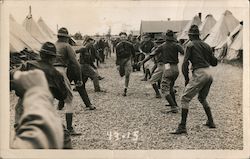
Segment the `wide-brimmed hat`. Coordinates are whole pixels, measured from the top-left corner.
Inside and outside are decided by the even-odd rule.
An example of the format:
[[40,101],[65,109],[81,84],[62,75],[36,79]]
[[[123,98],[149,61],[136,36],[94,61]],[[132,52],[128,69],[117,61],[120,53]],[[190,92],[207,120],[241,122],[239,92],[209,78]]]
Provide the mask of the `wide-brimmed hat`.
[[189,30],[188,33],[190,35],[200,35],[199,29],[197,25],[192,25]]
[[144,38],[151,38],[151,35],[148,33],[146,33],[141,36]]
[[166,35],[166,40],[175,41],[174,34],[175,33],[171,30],[167,30]]
[[39,54],[46,54],[47,55],[56,57],[57,56],[56,52],[56,48],[54,44],[50,42],[45,42],[42,46],[39,52],[41,53]]
[[57,36],[68,37],[69,38],[70,37],[67,29],[63,27],[59,29],[58,32]]
[[95,40],[89,36],[86,36],[84,40],[86,42],[90,40]]

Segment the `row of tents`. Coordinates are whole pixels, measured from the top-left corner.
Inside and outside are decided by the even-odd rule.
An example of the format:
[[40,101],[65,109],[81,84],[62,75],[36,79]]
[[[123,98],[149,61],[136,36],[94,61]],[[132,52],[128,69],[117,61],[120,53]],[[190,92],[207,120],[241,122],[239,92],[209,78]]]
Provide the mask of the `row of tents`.
[[27,16],[23,22],[22,26],[16,22],[12,15],[10,15],[9,24],[10,22],[10,53],[20,52],[25,48],[31,51],[38,52],[40,49],[42,44],[47,41],[54,42],[56,41],[56,36],[53,32],[46,24],[42,18],[40,17],[37,23],[36,23],[32,17],[33,16]]
[[225,60],[229,61],[234,60],[241,59],[243,54],[243,22],[241,22],[233,16],[233,15],[230,11],[226,10],[221,16],[217,22],[211,14],[207,15],[204,21],[202,22],[200,18],[197,16],[193,17],[193,19],[187,23],[182,32],[177,35],[177,39],[180,40],[186,40],[187,42],[188,36],[188,31],[191,26],[195,24],[199,26],[200,34],[201,39],[205,41],[208,44],[214,49],[215,55],[219,60]]
[[[194,16],[192,20],[188,21],[183,28],[181,32],[177,33],[177,40],[188,40],[188,31],[191,25],[195,24],[199,26],[200,31],[201,35],[200,38],[210,45],[215,51],[215,55],[218,59],[233,60],[237,59],[242,58],[243,48],[243,23],[238,20],[234,17],[230,11],[226,10],[221,16],[217,22],[211,14],[207,15],[204,21],[202,22],[200,16]],[[20,61],[23,59],[21,57],[31,58],[35,57],[34,53],[36,54],[40,49],[42,44],[47,41],[54,42],[56,41],[56,34],[52,31],[41,17],[40,17],[36,23],[35,21],[30,13],[23,21],[22,25],[18,24],[11,14],[9,21],[10,25],[10,54],[12,62],[10,63],[16,63],[16,61]],[[71,44],[76,44],[72,37]]]
[[[54,33],[41,17],[39,18],[37,22],[33,19],[31,12],[24,20],[22,24],[22,25],[18,23],[17,22],[11,14],[9,18],[10,37],[9,41],[10,53],[10,60],[11,68],[25,61],[33,59],[39,58],[38,53],[43,43],[47,42],[48,41],[53,43],[56,42],[57,38],[56,34]],[[76,41],[72,38],[70,40],[70,44],[72,45],[76,45]]]

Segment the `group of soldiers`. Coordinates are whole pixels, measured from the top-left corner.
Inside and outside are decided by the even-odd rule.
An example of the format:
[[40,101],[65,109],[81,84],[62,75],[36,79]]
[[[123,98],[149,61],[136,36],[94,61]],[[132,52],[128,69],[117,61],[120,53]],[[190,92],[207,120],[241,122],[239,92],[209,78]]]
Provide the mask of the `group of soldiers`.
[[[21,131],[20,124],[21,119],[24,113],[24,96],[26,91],[18,84],[14,78],[15,72],[20,71],[24,72],[27,71],[38,69],[43,71],[47,80],[49,89],[52,94],[54,98],[58,100],[58,110],[65,108],[66,127],[64,127],[64,142],[65,140],[64,148],[70,148],[71,146],[69,140],[71,135],[81,135],[81,133],[76,132],[73,126],[73,116],[74,112],[73,99],[73,91],[71,87],[71,83],[74,82],[75,87],[75,91],[77,91],[81,97],[87,109],[91,110],[95,110],[96,108],[91,102],[87,93],[85,85],[89,77],[93,81],[94,87],[95,92],[106,92],[100,88],[99,80],[101,80],[105,77],[101,77],[98,72],[97,69],[99,62],[103,63],[105,59],[105,53],[108,52],[104,40],[103,42],[101,38],[97,43],[94,43],[94,39],[88,36],[84,39],[83,47],[75,51],[69,43],[70,36],[67,29],[63,27],[59,29],[57,35],[58,39],[55,43],[47,42],[43,44],[40,53],[40,59],[28,61],[22,64],[18,67],[10,71],[11,90],[15,90],[16,95],[19,97],[18,102],[15,107],[15,122],[14,126],[16,130],[16,132]],[[80,52],[80,57],[78,60],[76,54]],[[94,63],[95,60],[98,61],[96,67]]]
[[[102,39],[96,42],[89,36],[85,37],[82,48],[75,51],[69,43],[69,34],[66,28],[60,28],[57,35],[58,39],[54,44],[50,42],[44,43],[40,51],[40,59],[26,62],[19,67],[10,72],[11,86],[11,90],[14,90],[19,99],[15,109],[15,119],[16,141],[16,147],[22,147],[22,142],[25,145],[33,144],[32,148],[38,148],[43,147],[43,143],[46,142],[45,148],[71,148],[70,136],[75,135],[81,135],[72,127],[74,110],[71,83],[73,81],[75,85],[75,89],[81,97],[86,107],[90,110],[94,110],[97,108],[91,102],[85,87],[88,78],[92,79],[94,86],[95,92],[107,92],[100,88],[99,80],[103,78],[99,74],[97,70],[99,63],[94,64],[95,60],[99,61],[103,63],[106,57],[110,56],[111,49],[116,55],[116,65],[121,77],[125,77],[123,96],[127,96],[130,79],[131,74],[135,67],[138,71],[142,66],[144,74],[143,82],[149,79],[156,94],[156,98],[165,98],[171,108],[170,113],[177,113],[179,109],[178,103],[176,102],[174,86],[179,73],[178,60],[179,53],[184,55],[184,60],[182,66],[182,70],[185,80],[185,88],[181,97],[181,121],[177,129],[173,134],[180,134],[187,133],[186,126],[189,104],[193,97],[198,94],[198,98],[204,109],[208,118],[205,125],[211,128],[215,128],[215,126],[210,108],[206,98],[213,80],[209,66],[217,66],[217,60],[214,56],[211,48],[199,38],[199,30],[196,25],[192,25],[188,33],[190,41],[187,45],[185,51],[177,41],[172,30],[168,30],[164,39],[158,39],[154,43],[149,35],[143,35],[140,44],[138,39],[128,40],[128,35],[124,32],[120,32],[118,40],[112,42],[112,47],[108,47]],[[66,127],[61,124],[61,128],[56,130],[47,123],[48,119],[52,119],[51,114],[46,114],[44,109],[41,113],[35,112],[31,112],[40,116],[39,120],[45,121],[43,126],[32,123],[39,119],[33,118],[29,120],[25,120],[30,113],[27,105],[39,105],[48,104],[53,105],[52,100],[43,99],[47,97],[59,100],[57,109],[65,109]],[[35,101],[31,102],[26,102],[28,89],[37,85],[46,87],[53,96],[43,95],[38,91],[38,96],[35,96]],[[47,144],[51,142],[55,142],[56,138],[51,141],[51,137],[58,131],[63,131],[63,146],[58,143]],[[42,71],[47,81],[47,85],[40,85],[39,78],[32,78],[32,73],[35,76],[43,76],[43,74],[34,72],[37,69]],[[38,80],[34,82],[32,86],[27,85],[26,78],[30,80]],[[189,78],[189,64],[192,63],[192,78]],[[30,131],[29,133],[37,133],[40,135],[30,136],[25,131]],[[55,123],[60,128],[60,124],[57,119]],[[76,54],[81,54],[78,61]],[[41,142],[39,146],[37,146],[38,141]],[[27,130],[27,126],[32,127]],[[48,131],[53,134],[48,135]]]
[[[138,49],[139,53],[136,53],[136,45],[127,40],[127,35],[124,31],[119,34],[120,38],[120,42],[116,46],[116,64],[121,77],[125,76],[125,84],[123,96],[127,95],[130,77],[132,71],[133,61],[138,60],[137,65],[143,66],[144,74],[145,75],[142,81],[147,81],[149,79],[156,94],[156,98],[160,98],[164,97],[168,103],[166,106],[170,106],[171,110],[166,113],[178,113],[179,107],[175,95],[176,91],[174,88],[175,82],[179,75],[179,70],[178,66],[179,60],[179,53],[185,56],[182,65],[182,71],[185,81],[185,88],[181,97],[181,121],[177,129],[171,134],[180,134],[187,133],[186,124],[190,101],[198,94],[198,100],[202,105],[208,118],[206,123],[204,125],[210,128],[216,128],[213,119],[210,107],[206,99],[210,89],[213,79],[210,69],[210,66],[216,66],[218,62],[214,55],[211,47],[199,38],[200,33],[197,25],[192,25],[189,30],[188,35],[190,41],[186,44],[185,49],[178,43],[172,30],[167,30],[165,37],[165,40],[159,39],[153,42],[151,36],[146,34],[142,37],[142,41],[139,45]],[[192,79],[189,78],[189,64],[192,63]],[[135,57],[139,54],[139,58]],[[159,87],[161,91],[160,94]]]

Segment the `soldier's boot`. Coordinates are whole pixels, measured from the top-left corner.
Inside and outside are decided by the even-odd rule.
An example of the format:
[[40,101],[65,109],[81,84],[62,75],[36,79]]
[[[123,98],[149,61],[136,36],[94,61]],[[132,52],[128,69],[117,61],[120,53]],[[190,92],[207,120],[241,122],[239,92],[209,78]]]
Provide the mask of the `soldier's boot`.
[[206,126],[210,128],[216,128],[216,127],[214,123],[212,115],[211,110],[207,101],[205,100],[207,99],[205,99],[200,96],[198,96],[198,99],[199,101],[202,105],[204,109],[207,116],[207,120],[206,124],[203,124]]
[[85,105],[89,110],[93,110],[97,108],[95,107],[91,104],[91,103],[88,95],[84,85],[83,85],[79,87],[76,87],[78,92],[82,99]]
[[184,134],[185,133],[186,134],[187,133],[186,126],[186,122],[188,113],[188,109],[186,109],[182,108],[181,118],[181,122],[175,132],[171,132],[171,134]]
[[175,95],[174,91],[171,91],[170,93],[172,98],[178,108],[178,104],[177,104]]
[[157,98],[161,98],[161,94],[160,93],[158,87],[156,83],[152,84],[152,86],[156,94],[155,98],[156,97]]
[[70,134],[68,130],[66,129],[64,125],[63,124],[64,132],[64,142],[63,149],[72,149],[72,144]]
[[99,74],[98,78],[99,80],[103,80],[104,78],[105,77],[101,77]]
[[74,136],[75,135],[81,135],[81,133],[77,133],[74,129],[72,125],[73,117],[73,113],[66,113],[66,118],[67,130],[69,131],[70,135]]
[[127,88],[124,88],[124,91],[122,95],[125,96],[127,96]]
[[175,102],[170,94],[167,94],[169,95],[165,95],[167,96],[165,97],[168,102],[169,103],[171,107],[171,111],[169,112],[176,113],[178,112],[178,108]]
[[210,128],[216,128],[215,124],[214,123],[211,111],[210,107],[206,106],[207,107],[203,107],[206,113],[208,119],[205,125],[206,126]]
[[58,108],[58,110],[62,110],[64,107],[64,103],[65,105],[64,101],[59,101],[58,104],[57,110]]
[[95,110],[97,108],[95,106],[91,105],[87,106],[86,107],[90,110]]
[[161,89],[161,81],[159,79],[158,84],[158,89]]
[[143,81],[147,81],[148,77],[149,77],[150,73],[148,69],[145,69],[145,75],[143,79],[140,80]]
[[148,74],[149,78],[147,79],[151,79],[152,75],[150,71],[151,70],[148,70]]

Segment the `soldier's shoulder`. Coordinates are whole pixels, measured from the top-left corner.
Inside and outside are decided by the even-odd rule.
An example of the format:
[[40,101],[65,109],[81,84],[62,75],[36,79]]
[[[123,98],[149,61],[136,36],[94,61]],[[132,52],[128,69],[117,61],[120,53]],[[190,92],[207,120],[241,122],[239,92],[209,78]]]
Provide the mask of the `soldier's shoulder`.
[[186,45],[186,47],[193,47],[194,46],[194,42],[193,41],[189,41]]
[[118,42],[116,46],[117,47],[122,46],[120,45],[124,42]]
[[124,43],[126,43],[128,45],[134,45],[129,41],[124,41]]
[[210,45],[203,41],[202,40],[203,45],[204,45],[209,48],[211,48]]

